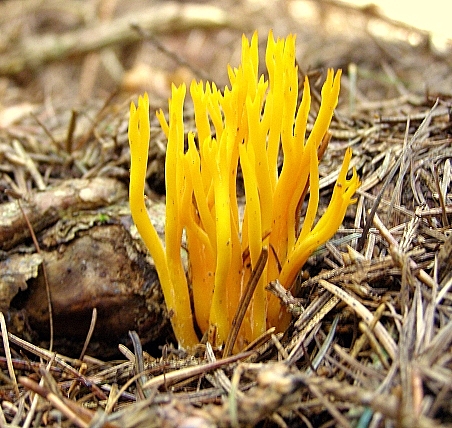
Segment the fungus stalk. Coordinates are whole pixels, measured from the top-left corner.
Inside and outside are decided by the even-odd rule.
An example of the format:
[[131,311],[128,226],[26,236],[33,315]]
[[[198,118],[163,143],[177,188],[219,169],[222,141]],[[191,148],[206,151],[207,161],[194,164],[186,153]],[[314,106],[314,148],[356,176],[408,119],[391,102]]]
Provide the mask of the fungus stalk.
[[[149,140],[149,104],[147,94],[139,98],[138,107],[131,104],[129,130],[131,154],[130,205],[134,222],[154,259],[175,334],[181,346],[190,347],[198,343],[195,327],[203,334],[210,330],[216,333],[209,338],[219,347],[226,341],[241,297],[264,248],[268,249],[268,258],[241,327],[235,349],[240,350],[271,327],[282,330],[287,326],[288,316],[276,298],[265,291],[267,282],[278,279],[285,288],[290,288],[309,256],[336,233],[360,181],[355,171],[347,178],[352,150],[347,150],[328,208],[316,224],[319,199],[318,151],[327,133],[338,100],[341,73],[329,70],[321,94],[321,105],[312,130],[306,140],[306,128],[311,102],[308,78],[303,81],[303,97],[298,105],[298,72],[295,62],[295,36],[275,40],[271,31],[268,37],[265,61],[268,72],[268,81],[258,74],[258,41],[256,33],[250,40],[243,36],[241,66],[228,69],[230,84],[222,93],[213,83],[192,82],[189,92],[193,101],[196,132],[184,132],[183,107],[186,89],[184,85],[172,88],[168,119],[161,110],[156,114],[168,141],[166,159],[166,206],[165,247],[161,242],[146,212],[143,195]],[[241,215],[237,198],[237,172],[240,164],[245,192],[245,206]],[[309,187],[309,197],[304,221],[299,231],[298,210]],[[182,238],[185,231],[188,265],[183,264],[181,254]],[[283,162],[279,173],[278,158],[282,150]],[[183,148],[186,135],[189,148]]]

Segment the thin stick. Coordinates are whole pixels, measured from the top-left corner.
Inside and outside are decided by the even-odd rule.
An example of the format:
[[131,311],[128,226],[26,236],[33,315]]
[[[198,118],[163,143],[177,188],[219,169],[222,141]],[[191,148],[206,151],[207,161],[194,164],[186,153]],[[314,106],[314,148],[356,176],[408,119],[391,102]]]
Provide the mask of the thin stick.
[[243,28],[243,18],[216,6],[205,4],[185,3],[182,7],[178,2],[166,1],[132,13],[124,14],[108,22],[102,21],[98,22],[94,25],[61,34],[56,37],[50,37],[46,35],[27,37],[18,44],[16,49],[7,50],[5,54],[0,55],[0,75],[14,75],[28,68],[33,69],[45,63],[53,61],[61,61],[70,56],[76,57],[94,51],[116,45],[122,45],[139,41],[141,37],[130,25],[134,23],[144,29],[152,30],[153,34],[167,34],[171,32],[205,28],[212,30],[222,28]]
[[253,295],[266,264],[268,256],[268,250],[264,247],[262,250],[254,270],[253,270],[245,290],[245,292],[240,301],[232,322],[231,328],[226,341],[223,354],[223,358],[227,357],[231,354],[247,309],[251,301]]
[[67,132],[65,147],[67,153],[70,154],[72,153],[73,141],[74,133],[78,116],[78,111],[74,109],[72,109],[71,119],[70,120]]
[[41,252],[39,244],[30,221],[21,204],[20,199],[17,199],[17,202],[29,229],[31,237],[35,246],[37,252],[42,258],[42,267],[43,275],[46,291],[48,305],[49,319],[50,340],[49,345],[49,351],[52,351],[53,347],[54,336],[53,315],[53,311],[52,307],[50,287],[48,279],[46,267],[44,258]]
[[[38,404],[40,398],[39,394],[35,394],[31,405],[27,413],[24,423],[22,427],[25,428],[29,428],[31,425],[33,421],[34,417]],[[54,359],[50,360],[49,360],[46,366],[46,372],[49,373],[52,366],[54,362]],[[44,385],[45,379],[43,376],[40,380],[39,385],[43,387]]]
[[166,382],[168,385],[192,377],[211,371],[243,359],[247,358],[253,354],[253,352],[242,352],[242,353],[218,360],[212,363],[200,364],[192,367],[188,367],[173,371],[169,373],[160,375],[150,379],[143,385],[143,389],[154,388],[158,388]]
[[330,414],[336,421],[339,426],[345,428],[351,428],[351,424],[347,420],[334,405],[316,385],[310,384],[308,387],[312,394],[317,398],[318,398],[323,405]]
[[85,421],[71,409],[70,409],[62,399],[50,391],[46,388],[37,384],[37,383],[26,377],[20,377],[19,380],[22,385],[28,389],[38,394],[47,400],[57,409],[73,423],[77,426],[83,428],[89,428],[89,423]]
[[[83,385],[91,390],[95,396],[101,400],[105,400],[108,398],[105,394],[97,385],[81,374],[64,360],[65,357],[34,345],[16,336],[9,332],[7,334],[9,341],[38,356],[46,360],[54,360],[56,365],[60,367],[65,372],[78,379]],[[77,360],[72,360],[73,365],[79,361]]]

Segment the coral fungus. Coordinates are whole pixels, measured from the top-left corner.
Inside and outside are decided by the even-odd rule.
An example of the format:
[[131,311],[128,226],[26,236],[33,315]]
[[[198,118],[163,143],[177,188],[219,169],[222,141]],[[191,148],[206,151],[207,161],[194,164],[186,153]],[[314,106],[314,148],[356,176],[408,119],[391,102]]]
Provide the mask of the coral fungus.
[[[214,330],[215,345],[220,346],[227,340],[236,311],[253,271],[262,260],[261,254],[269,252],[241,326],[235,349],[241,349],[272,326],[283,330],[287,324],[287,315],[277,299],[264,290],[268,282],[277,278],[286,289],[292,285],[305,262],[315,249],[333,236],[341,223],[360,181],[355,172],[347,179],[352,150],[347,150],[329,205],[316,223],[319,200],[318,150],[327,133],[338,99],[341,72],[329,70],[321,94],[321,105],[313,127],[306,140],[306,128],[311,101],[308,78],[304,80],[302,101],[298,103],[298,71],[295,62],[295,36],[275,40],[271,31],[268,37],[265,61],[268,72],[268,80],[258,74],[258,39],[256,34],[249,40],[243,36],[241,66],[228,69],[230,84],[222,93],[214,83],[192,82],[190,92],[193,101],[196,132],[184,133],[183,108],[186,91],[185,85],[172,88],[168,120],[160,110],[157,117],[168,140],[166,158],[166,209],[165,242],[163,246],[146,212],[144,201],[144,184],[150,134],[148,96],[139,97],[138,108],[132,103],[130,110],[129,137],[131,153],[130,203],[133,220],[154,259],[175,334],[181,346],[190,347],[198,343],[195,324],[201,333]],[[243,174],[245,206],[242,214],[237,199],[237,177],[239,165]],[[309,196],[304,221],[299,228],[299,208],[309,186]],[[188,252],[188,266],[184,265],[181,253],[183,238]],[[282,168],[277,165],[281,150],[283,157]]]

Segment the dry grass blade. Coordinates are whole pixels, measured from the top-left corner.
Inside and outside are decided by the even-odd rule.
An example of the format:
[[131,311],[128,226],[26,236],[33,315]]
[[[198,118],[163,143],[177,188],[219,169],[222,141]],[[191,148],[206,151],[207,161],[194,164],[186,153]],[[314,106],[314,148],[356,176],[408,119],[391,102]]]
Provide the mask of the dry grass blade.
[[19,397],[20,393],[17,382],[11,355],[8,336],[6,323],[5,318],[3,312],[0,312],[0,324],[1,332],[3,340],[3,345],[7,363],[8,371],[11,380],[17,397]]
[[157,388],[165,384],[169,385],[176,382],[202,374],[240,360],[245,359],[253,354],[253,352],[245,352],[247,353],[242,353],[219,360],[211,363],[203,364],[193,367],[189,367],[185,368],[155,377],[149,380],[143,385],[143,389]]
[[[365,321],[367,325],[371,325],[373,321],[374,317],[370,311],[367,308],[345,291],[331,283],[325,280],[319,280],[319,284],[327,290],[345,302],[349,306]],[[391,359],[395,360],[397,353],[397,346],[394,340],[379,321],[375,325],[374,330],[378,338],[391,358]]]
[[[84,385],[88,387],[99,399],[104,400],[108,397],[93,383],[84,376],[80,374],[74,366],[80,366],[81,362],[78,360],[70,359],[32,344],[8,332],[7,336],[10,341],[25,350],[47,361],[55,361],[55,364],[63,370],[66,374],[79,380]],[[70,361],[70,364],[64,360]]]
[[312,365],[306,370],[306,374],[310,374],[319,367],[323,359],[329,350],[333,341],[338,323],[339,319],[338,314],[334,319],[329,332],[322,346],[312,362]]
[[289,363],[293,363],[300,359],[303,354],[305,354],[305,340],[308,334],[315,331],[315,329],[320,327],[320,324],[323,318],[336,306],[340,299],[336,296],[332,296],[321,306],[307,322],[300,331],[292,340],[288,347],[287,346],[286,352],[290,351],[287,362]]
[[419,269],[417,265],[413,260],[409,259],[405,261],[403,253],[399,250],[399,245],[389,231],[384,225],[381,221],[379,217],[375,214],[373,221],[375,225],[386,240],[388,242],[390,251],[395,263],[401,267],[405,266],[405,263],[409,263],[409,268],[415,272],[417,277],[423,282],[433,289],[436,285],[435,281],[422,269]]

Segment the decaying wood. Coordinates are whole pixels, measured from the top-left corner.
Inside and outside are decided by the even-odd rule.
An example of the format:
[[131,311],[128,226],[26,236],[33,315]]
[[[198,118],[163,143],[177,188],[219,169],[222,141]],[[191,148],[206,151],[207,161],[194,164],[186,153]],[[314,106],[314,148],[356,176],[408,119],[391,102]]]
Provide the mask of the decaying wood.
[[[144,254],[138,251],[128,231],[120,224],[93,225],[94,226],[77,234],[73,240],[50,251],[40,250],[46,267],[52,302],[55,336],[60,343],[60,347],[64,345],[67,351],[77,349],[86,337],[93,309],[97,308],[97,319],[89,350],[91,354],[97,354],[101,348],[103,353],[117,354],[117,344],[129,342],[127,333],[131,330],[136,330],[144,342],[157,339],[165,325],[166,316],[163,307],[163,299],[158,283],[156,273],[148,265]],[[41,275],[28,282],[28,290],[22,293],[14,303],[14,308],[27,314],[28,323],[33,326],[33,331],[43,339],[48,338],[49,318],[44,277]]]
[[10,307],[11,300],[15,297],[20,290],[26,290],[27,286],[27,282],[30,278],[34,278],[38,276],[38,271],[39,267],[42,263],[42,257],[37,254],[11,254],[4,260],[0,262],[0,310],[5,313]]
[[[54,188],[41,192],[34,192],[22,201],[22,207],[35,232],[38,233],[53,224],[67,213],[85,210],[93,210],[99,207],[112,204],[125,198],[127,193],[124,184],[114,179],[98,177],[93,179],[69,180]],[[12,248],[31,236],[23,214],[17,202],[13,202],[0,205],[0,249],[7,250]]]
[[[129,330],[136,330],[145,342],[157,339],[165,327],[166,314],[163,306],[163,299],[155,271],[146,260],[146,254],[131,236],[130,213],[127,206],[114,204],[125,200],[127,194],[124,184],[114,178],[98,178],[66,180],[60,185],[42,192],[32,192],[20,202],[23,212],[16,201],[0,205],[0,233],[3,251],[27,243],[30,233],[25,219],[26,215],[39,239],[41,248],[39,254],[13,252],[0,263],[0,306],[5,313],[9,313],[11,331],[47,340],[49,333],[49,315],[45,279],[40,267],[44,262],[51,295],[56,342],[68,352],[79,352],[89,327],[92,312],[95,307],[98,314],[90,347],[90,353],[117,354],[117,344],[129,342],[128,335]],[[11,300],[16,299],[11,308]]]

